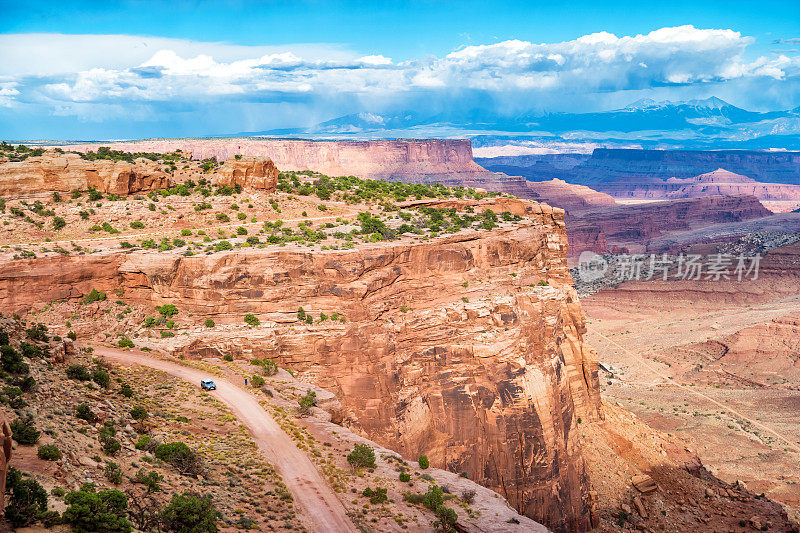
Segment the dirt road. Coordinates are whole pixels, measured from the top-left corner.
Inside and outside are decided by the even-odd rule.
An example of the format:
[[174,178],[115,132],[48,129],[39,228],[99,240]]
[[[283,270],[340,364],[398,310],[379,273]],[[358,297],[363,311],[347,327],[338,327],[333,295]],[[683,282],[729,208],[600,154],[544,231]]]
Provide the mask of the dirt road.
[[199,386],[199,381],[204,378],[213,378],[219,389],[209,393],[229,407],[238,420],[248,428],[260,450],[280,475],[293,496],[296,512],[309,530],[315,532],[357,532],[343,506],[332,489],[319,473],[315,466],[262,407],[254,396],[225,379],[217,376],[211,376],[200,370],[152,357],[138,351],[127,351],[94,345],[94,354],[110,362],[123,365],[141,365],[160,370]]

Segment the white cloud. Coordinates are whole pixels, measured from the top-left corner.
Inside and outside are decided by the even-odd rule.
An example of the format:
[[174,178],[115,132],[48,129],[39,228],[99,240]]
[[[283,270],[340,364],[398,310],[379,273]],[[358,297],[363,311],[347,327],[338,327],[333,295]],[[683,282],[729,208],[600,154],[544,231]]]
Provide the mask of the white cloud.
[[589,101],[596,95],[653,90],[664,87],[727,83],[733,80],[785,80],[800,76],[800,57],[790,53],[760,57],[746,57],[753,39],[730,29],[701,29],[686,25],[659,29],[646,34],[622,37],[603,31],[563,42],[538,44],[516,39],[491,44],[466,46],[440,57],[429,57],[397,63],[380,54],[363,55],[334,44],[302,44],[265,47],[122,35],[0,34],[0,49],[5,50],[0,69],[0,105],[7,106],[20,101],[62,114],[79,109],[82,117],[91,116],[90,107],[95,103],[98,117],[117,112],[118,106],[133,105],[148,106],[146,116],[151,116],[153,103],[202,113],[202,105],[237,102],[268,103],[305,102],[317,112],[326,102],[330,108],[345,101],[354,108],[342,109],[340,114],[365,110],[367,102],[374,108],[401,102],[413,108],[445,102],[446,107],[468,107],[476,101],[497,107],[498,114],[511,110],[529,110],[550,98],[582,97]]

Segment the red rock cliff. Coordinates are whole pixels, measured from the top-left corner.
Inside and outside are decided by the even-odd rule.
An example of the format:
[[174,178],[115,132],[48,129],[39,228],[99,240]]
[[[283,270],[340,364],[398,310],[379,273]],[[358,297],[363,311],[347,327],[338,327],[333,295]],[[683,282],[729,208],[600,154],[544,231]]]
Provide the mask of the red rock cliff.
[[[255,313],[263,326],[233,331],[196,331],[175,337],[172,349],[189,357],[227,353],[240,357],[272,357],[304,378],[336,392],[343,407],[344,423],[411,459],[425,453],[435,466],[468,473],[469,477],[504,494],[523,513],[557,530],[581,531],[590,527],[587,475],[576,427],[579,416],[586,421],[601,417],[595,352],[583,343],[585,320],[567,269],[563,212],[532,203],[536,224],[489,232],[467,231],[425,243],[378,243],[350,251],[307,252],[301,249],[278,248],[189,257],[160,253],[141,253],[15,261],[0,273],[0,305],[9,310],[56,298],[76,298],[91,288],[110,290],[123,285],[127,300],[150,305],[172,302],[184,313],[241,323],[242,314]],[[341,313],[347,322],[306,324],[296,318],[300,306],[313,315]]]

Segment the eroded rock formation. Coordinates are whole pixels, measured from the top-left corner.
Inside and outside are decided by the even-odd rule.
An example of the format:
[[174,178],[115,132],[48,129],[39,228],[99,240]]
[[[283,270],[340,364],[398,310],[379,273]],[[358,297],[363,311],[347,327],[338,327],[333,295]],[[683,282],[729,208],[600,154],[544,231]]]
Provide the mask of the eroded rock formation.
[[14,196],[56,191],[63,192],[93,188],[105,193],[128,194],[153,189],[168,187],[171,182],[169,175],[161,169],[159,165],[149,160],[138,160],[133,164],[123,161],[99,160],[91,161],[85,160],[76,154],[60,154],[53,152],[48,152],[39,157],[32,157],[20,162],[10,162],[0,163],[0,196]]
[[[87,160],[77,154],[49,151],[41,156],[28,158],[20,162],[0,162],[0,196],[15,196],[77,190],[96,189],[101,192],[124,195],[169,187],[188,178],[198,177],[183,170],[168,171],[167,167],[148,159],[136,159],[133,163],[103,159]],[[276,188],[278,171],[274,163],[266,157],[249,157],[224,161],[215,171],[202,175],[213,184],[226,185],[260,189],[270,192]]]
[[[562,211],[526,201],[526,215],[535,222],[490,232],[469,230],[423,243],[376,243],[351,251],[310,252],[297,248],[277,248],[189,257],[156,252],[16,261],[0,273],[0,304],[6,309],[24,308],[38,301],[78,297],[92,288],[108,290],[123,286],[126,301],[150,305],[173,302],[183,314],[214,318],[218,323],[240,324],[245,312],[259,316],[262,326],[236,330],[193,330],[172,340],[171,349],[190,358],[228,353],[241,358],[272,357],[302,377],[336,393],[342,405],[345,424],[412,460],[425,453],[434,465],[461,473],[503,494],[525,514],[557,530],[583,531],[590,527],[589,486],[577,430],[578,420],[601,419],[596,354],[582,342],[586,324],[565,261],[567,243]],[[317,320],[311,326],[297,318],[300,306]],[[332,318],[320,323],[321,312]]]

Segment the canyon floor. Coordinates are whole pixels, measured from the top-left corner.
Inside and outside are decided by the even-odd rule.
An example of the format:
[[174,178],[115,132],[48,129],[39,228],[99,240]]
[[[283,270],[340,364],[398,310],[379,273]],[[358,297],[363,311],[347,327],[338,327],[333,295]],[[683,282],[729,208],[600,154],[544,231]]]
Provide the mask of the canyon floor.
[[800,406],[800,381],[798,377],[798,321],[800,302],[794,277],[785,277],[782,291],[757,290],[732,283],[720,283],[716,294],[707,287],[692,286],[693,281],[639,282],[632,291],[624,284],[581,299],[588,316],[587,340],[597,349],[602,368],[601,382],[604,397],[635,413],[645,423],[683,441],[716,476],[728,482],[742,481],[752,491],[783,503],[796,522],[800,516],[800,472],[796,469],[800,458],[800,424],[797,417]]

